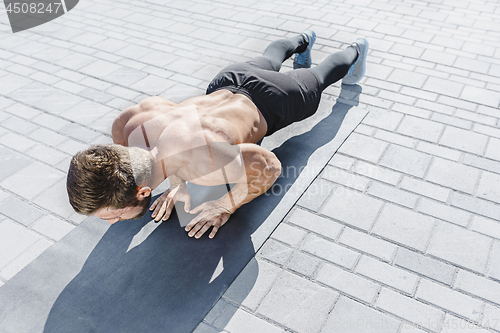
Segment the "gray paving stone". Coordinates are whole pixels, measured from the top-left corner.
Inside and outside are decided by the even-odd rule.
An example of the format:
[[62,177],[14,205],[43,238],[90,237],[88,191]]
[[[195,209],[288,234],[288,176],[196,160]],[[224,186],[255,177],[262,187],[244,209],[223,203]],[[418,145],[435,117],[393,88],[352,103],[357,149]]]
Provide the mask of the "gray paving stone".
[[422,178],[431,160],[431,156],[411,149],[392,144],[391,144],[380,160],[380,165],[405,173]]
[[237,309],[231,317],[231,318],[224,328],[224,331],[230,333],[251,333],[256,331],[258,332],[281,333],[285,332],[282,328],[278,327],[241,309]]
[[272,239],[271,239],[266,242],[258,253],[259,256],[266,259],[271,261],[279,265],[285,265],[285,264],[294,252],[293,248],[285,245]]
[[8,217],[13,220],[18,222],[26,226],[29,226],[35,221],[39,218],[45,214],[37,208],[21,200],[14,197],[10,197],[4,201],[0,205],[0,213]]
[[40,239],[24,251],[21,254],[0,270],[0,277],[6,280],[10,280],[12,278],[25,267],[34,260],[48,248],[54,243],[44,239]]
[[383,203],[382,201],[371,197],[365,194],[343,187],[339,187],[334,190],[332,195],[320,211],[321,213],[358,228],[366,230],[369,230]]
[[445,95],[453,97],[459,97],[464,87],[463,84],[439,78],[434,77],[430,77],[426,82],[423,89]]
[[430,217],[420,214],[408,209],[402,208],[393,204],[388,203],[384,207],[372,230],[372,232],[383,237],[412,248],[422,251],[424,251],[426,247],[434,225],[434,219]]
[[364,192],[370,182],[368,178],[337,168],[331,166],[327,166],[323,172],[322,177],[332,182],[339,184]]
[[369,125],[380,128],[390,131],[394,131],[399,123],[404,116],[400,113],[396,112],[392,112],[384,110],[373,108],[363,120],[363,123]]
[[443,125],[432,121],[406,115],[401,123],[398,128],[398,132],[412,137],[419,138],[426,141],[437,142],[438,139],[444,127]]
[[469,294],[475,295],[479,297],[487,300],[498,305],[500,304],[500,297],[497,295],[500,295],[500,283],[496,281],[486,278],[464,270],[459,270],[457,277],[455,281],[455,289],[463,291]]
[[426,177],[427,180],[434,183],[468,193],[472,193],[479,178],[479,170],[459,163],[439,158],[435,158]]
[[0,144],[21,152],[23,152],[32,147],[36,144],[36,142],[23,136],[16,133],[10,132],[0,137]]
[[298,208],[289,216],[288,222],[296,225],[331,239],[336,239],[340,233],[342,229],[342,225],[336,222],[314,214]]
[[[51,114],[55,115],[59,115],[70,108],[85,102],[85,100],[80,97],[61,91],[59,93],[53,94],[42,100],[36,102],[36,106],[41,109]],[[46,126],[52,129],[56,129],[50,125]]]
[[[492,171],[490,172],[500,173],[500,163],[497,162],[499,161],[492,160],[488,158],[484,158],[476,155],[469,154],[465,154],[465,155],[462,162],[466,165],[468,165],[485,170]],[[492,139],[494,138],[490,138],[490,140]]]
[[300,249],[309,253],[349,269],[353,268],[359,256],[359,253],[324,239],[315,235],[309,234]]
[[32,199],[46,189],[61,179],[65,178],[65,174],[41,163],[37,162],[33,162],[5,179],[0,184],[2,187],[27,199]]
[[0,224],[0,253],[3,253],[0,257],[0,268],[5,267],[10,262],[20,255],[39,240],[41,237],[23,227],[18,224],[8,220],[3,220]]
[[339,149],[339,152],[348,155],[361,159],[376,163],[388,145],[388,144],[380,140],[375,139],[362,135],[356,133],[352,133],[349,137],[342,145]]
[[133,68],[122,67],[109,74],[104,77],[104,80],[118,84],[128,87],[142,79],[146,77],[148,74]]
[[31,162],[29,159],[22,155],[9,149],[0,146],[0,181],[2,181],[18,171],[26,166]]
[[440,140],[440,143],[446,146],[479,155],[482,155],[486,146],[487,140],[487,136],[447,125]]
[[428,249],[428,253],[434,256],[481,273],[485,271],[492,240],[485,236],[445,222],[439,222],[433,232],[433,236]]
[[[55,131],[56,131],[65,126],[69,121],[63,119],[50,114],[44,113],[37,116],[32,119],[33,122],[39,124]],[[35,140],[46,143],[51,145],[55,145],[55,142],[49,141],[54,139],[51,134],[47,133],[47,135],[43,135],[41,134],[46,133],[43,128],[41,128],[30,134],[30,138],[32,138]],[[55,139],[60,142],[65,141],[58,137]],[[45,142],[41,140],[46,140],[51,142]],[[43,136],[45,139],[40,138]]]
[[479,123],[485,124],[491,126],[495,126],[497,121],[497,118],[485,115],[475,112],[471,112],[466,110],[458,109],[455,114],[455,116],[461,118],[469,120],[474,122]]
[[320,268],[316,280],[348,295],[367,303],[372,303],[376,296],[379,288],[379,285],[369,280],[347,271],[339,268],[330,264],[325,264]]
[[380,198],[406,207],[413,208],[417,202],[418,196],[414,194],[396,188],[392,186],[387,185],[377,182],[372,182],[367,190],[367,193]]
[[459,161],[462,154],[460,151],[459,151],[442,146],[427,142],[421,141],[420,141],[417,146],[417,150],[436,156],[441,156],[439,157],[445,158],[456,161]]
[[267,317],[296,331],[303,332],[318,332],[326,318],[332,308],[334,303],[339,294],[285,271],[280,277],[269,293],[264,299],[258,310],[259,313]]
[[279,268],[260,259],[254,258],[246,265],[244,269],[233,282],[224,294],[224,298],[225,298],[237,304],[244,305],[252,310],[256,310],[261,301],[269,291],[271,287],[281,271]]
[[405,176],[404,176],[400,184],[400,187],[409,191],[444,202],[446,202],[449,196],[450,190],[430,183],[425,181]]
[[420,58],[420,57],[426,50],[420,47],[412,46],[413,45],[400,44],[396,44],[391,48],[390,52],[396,54],[406,57],[415,58]]
[[365,176],[371,178],[393,185],[396,185],[401,177],[401,174],[393,171],[389,169],[383,168],[377,165],[358,160],[354,166],[353,171],[354,172]]
[[84,125],[88,125],[92,123],[98,119],[112,110],[110,108],[98,103],[90,101],[85,101],[69,108],[65,111],[60,114],[60,116],[78,123]]
[[287,266],[288,269],[293,271],[307,276],[312,277],[317,268],[321,262],[319,259],[306,254],[301,252],[295,252],[289,262]]
[[31,80],[15,74],[9,74],[5,76],[4,76],[0,82],[0,92],[1,90],[3,95],[7,95],[27,85],[32,82]]
[[416,299],[425,301],[458,315],[477,322],[481,319],[481,315],[484,302],[478,300],[453,290],[448,287],[445,287],[425,279],[422,279],[418,287],[418,290],[416,294]]
[[463,90],[460,96],[462,99],[476,103],[485,105],[493,107],[500,107],[500,93],[488,90],[467,85]]
[[437,332],[442,320],[444,312],[428,305],[420,302],[410,297],[405,296],[401,294],[383,287],[376,302],[377,307],[420,326],[428,329],[434,332]]
[[472,221],[471,226],[471,230],[476,231],[485,235],[499,239],[500,239],[500,222],[497,220],[490,219],[482,216],[474,215]]
[[374,137],[385,141],[410,148],[412,148],[416,145],[417,141],[416,139],[403,135],[383,130],[377,130],[375,133]]
[[297,246],[305,236],[307,232],[303,230],[289,224],[284,223],[280,223],[276,230],[271,234],[271,237],[289,245],[293,247]]
[[494,203],[482,199],[459,193],[453,193],[450,203],[453,206],[479,214],[493,219],[497,219],[500,214],[500,206]]
[[41,127],[30,133],[28,137],[32,139],[46,144],[49,145],[55,146],[61,143],[65,140],[65,137],[49,129],[43,128]]
[[332,182],[319,178],[317,178],[308,188],[301,197],[298,202],[298,205],[316,211],[322,206],[325,201],[329,196],[333,190],[335,186]]
[[[34,203],[47,210],[51,212],[64,218],[68,218],[70,216],[75,213],[73,209],[69,203],[69,201],[66,189],[66,179],[62,179],[53,186],[47,189],[40,194],[32,200]],[[30,222],[33,222],[37,219],[34,219]],[[41,216],[37,216],[38,219]]]
[[[492,278],[495,279],[500,282],[500,242],[496,241],[493,246],[491,252],[489,266],[488,273],[487,275]],[[499,227],[497,224],[497,228]]]
[[395,69],[387,79],[388,81],[397,83],[406,86],[417,88],[422,88],[428,76],[422,74],[400,69]]
[[404,248],[399,248],[394,263],[395,265],[423,275],[427,277],[445,284],[451,285],[455,272],[455,268],[452,266]]
[[499,324],[500,312],[500,308],[489,304],[486,304],[484,312],[484,317],[482,321],[484,327],[491,329],[488,331],[494,330],[499,331],[500,329]]
[[434,63],[442,64],[447,66],[451,66],[455,61],[457,58],[457,56],[453,54],[435,51],[436,50],[427,49],[420,58],[421,60],[425,60]]
[[362,256],[355,269],[355,272],[362,275],[399,290],[407,294],[412,295],[417,285],[418,280],[418,276],[396,267],[390,265],[381,261],[366,256]]
[[164,78],[152,75],[148,75],[148,76],[138,81],[130,86],[132,88],[148,95],[158,95],[162,93],[172,86],[174,85],[174,83]]
[[500,204],[500,175],[489,172],[482,172],[477,191],[477,196]]
[[339,243],[343,244],[356,249],[365,253],[367,253],[380,258],[381,259],[388,262],[391,261],[397,248],[397,246],[391,243],[368,234],[346,227],[343,231],[339,239]]
[[450,206],[445,204],[434,201],[426,198],[422,198],[417,208],[421,212],[464,227],[467,226],[470,218],[470,213]]
[[340,297],[336,304],[334,309],[331,313],[325,326],[321,331],[323,333],[336,333],[361,332],[382,333],[394,333],[398,332],[399,325],[399,321],[378,311],[363,305],[346,297]]
[[64,159],[68,157],[68,155],[60,151],[50,147],[45,146],[41,144],[37,144],[25,152],[28,156],[48,164],[54,166],[61,162]]
[[74,226],[70,224],[65,221],[55,217],[51,215],[45,215],[36,221],[31,227],[31,229],[36,231],[43,235],[44,235],[56,241],[61,239],[72,230],[74,229]]
[[[476,122],[473,126],[473,131],[492,137],[500,138],[500,129],[498,128],[487,125],[484,125]],[[496,118],[495,121],[496,123]]]
[[88,75],[93,76],[91,77],[103,78],[117,70],[122,66],[106,61],[102,60],[97,60],[91,64],[84,67],[79,70],[81,72]]

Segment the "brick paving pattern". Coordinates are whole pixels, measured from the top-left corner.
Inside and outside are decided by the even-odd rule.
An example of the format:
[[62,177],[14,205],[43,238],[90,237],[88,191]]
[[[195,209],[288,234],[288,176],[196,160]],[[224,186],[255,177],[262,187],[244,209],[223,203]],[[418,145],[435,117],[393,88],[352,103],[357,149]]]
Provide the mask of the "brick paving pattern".
[[[369,114],[355,130],[272,235],[198,327],[195,332],[332,332],[357,331],[407,333],[430,332],[500,332],[500,7],[497,1],[428,0],[242,1],[165,0],[137,1],[81,1],[71,12],[47,24],[12,35],[5,10],[0,15],[0,286],[85,219],[71,210],[65,194],[65,175],[71,155],[93,143],[109,143],[111,122],[121,110],[151,95],[159,95],[177,102],[203,93],[209,81],[223,66],[260,55],[269,42],[313,28],[319,36],[313,50],[313,65],[362,36],[370,41],[366,76],[358,86],[341,90],[339,82],[326,90],[323,97],[369,109]],[[291,70],[291,61],[286,61],[283,70]]]

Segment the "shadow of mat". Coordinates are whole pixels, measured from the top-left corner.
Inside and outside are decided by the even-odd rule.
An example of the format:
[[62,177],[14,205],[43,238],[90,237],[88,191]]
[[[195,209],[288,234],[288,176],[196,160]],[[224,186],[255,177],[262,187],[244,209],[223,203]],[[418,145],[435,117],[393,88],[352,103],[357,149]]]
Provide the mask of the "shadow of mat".
[[[188,237],[174,212],[169,220],[158,225],[150,222],[149,213],[140,220],[120,222],[111,226],[101,220],[92,217],[85,220],[67,236],[47,250],[0,289],[0,331],[5,333],[44,332],[154,332],[192,332],[258,250],[347,137],[366,115],[367,111],[325,99],[314,116],[278,132],[263,141],[262,146],[273,151],[282,163],[284,173],[268,192],[240,208],[211,241],[206,235],[197,240]],[[152,228],[140,242],[136,240],[147,228]],[[259,266],[255,266],[253,276],[257,277]]]

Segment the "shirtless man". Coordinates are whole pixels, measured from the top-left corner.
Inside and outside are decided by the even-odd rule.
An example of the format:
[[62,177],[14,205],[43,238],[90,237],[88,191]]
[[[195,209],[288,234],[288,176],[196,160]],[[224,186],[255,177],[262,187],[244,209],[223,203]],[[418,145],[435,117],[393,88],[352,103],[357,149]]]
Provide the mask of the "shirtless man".
[[[313,115],[318,107],[322,91],[331,84],[343,78],[343,83],[353,85],[360,81],[364,74],[368,42],[360,38],[343,51],[329,56],[319,65],[311,68],[311,50],[316,38],[313,31],[309,30],[292,38],[278,40],[270,44],[262,56],[243,63],[237,63],[224,68],[208,86],[206,95],[193,98],[177,104],[160,97],[150,97],[123,111],[113,123],[112,134],[114,145],[97,145],[76,154],[72,159],[67,178],[67,188],[71,205],[78,213],[97,216],[111,223],[144,216],[151,201],[151,191],[168,178],[171,186],[150,207],[154,221],[168,220],[176,201],[184,202],[186,212],[199,213],[185,228],[189,236],[198,238],[211,228],[210,238],[214,237],[218,230],[241,205],[249,202],[269,189],[281,173],[281,164],[274,154],[258,145],[261,139],[292,123]],[[228,192],[220,198],[206,202],[191,210],[190,196],[185,181],[208,186],[227,184]],[[294,70],[286,73],[279,73],[282,63],[295,53]],[[235,184],[231,189],[228,184]]]

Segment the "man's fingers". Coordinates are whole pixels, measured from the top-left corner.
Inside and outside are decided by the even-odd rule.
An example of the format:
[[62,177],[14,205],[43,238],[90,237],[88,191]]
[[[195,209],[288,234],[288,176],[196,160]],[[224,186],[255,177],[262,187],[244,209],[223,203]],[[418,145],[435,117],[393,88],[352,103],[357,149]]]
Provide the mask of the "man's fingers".
[[185,230],[185,231],[189,232],[201,219],[201,218],[202,217],[198,216],[194,218],[191,222],[186,225]]
[[211,224],[209,223],[205,223],[201,229],[196,233],[195,238],[198,239],[211,227]]
[[198,231],[203,228],[204,225],[208,223],[206,222],[208,221],[202,220],[192,227],[188,234],[190,238],[191,237],[195,236]]
[[186,213],[190,213],[191,209],[191,201],[189,196],[184,203],[185,203],[185,211]]
[[166,207],[165,212],[163,216],[163,220],[166,221],[170,216],[173,209],[174,203],[173,201],[168,201]]
[[209,238],[212,238],[210,239],[214,238],[214,237],[216,234],[219,228],[219,227],[214,225],[212,231],[209,236]]
[[203,211],[204,205],[205,204],[201,204],[188,212],[191,214],[196,214],[200,212],[202,209]]
[[158,203],[161,199],[161,197],[160,197],[156,199],[150,207],[149,209],[150,211],[154,210]]
[[161,219],[165,212],[167,203],[166,201],[165,201],[160,204],[152,215],[152,218],[153,216],[156,222],[157,222]]

